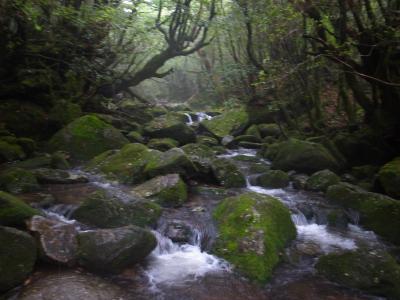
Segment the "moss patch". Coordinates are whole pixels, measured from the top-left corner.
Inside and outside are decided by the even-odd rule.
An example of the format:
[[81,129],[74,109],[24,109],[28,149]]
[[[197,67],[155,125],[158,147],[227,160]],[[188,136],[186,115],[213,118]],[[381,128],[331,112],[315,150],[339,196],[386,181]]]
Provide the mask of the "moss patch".
[[39,189],[40,187],[36,178],[33,173],[27,170],[22,169],[18,168],[12,168],[0,173],[0,188],[8,192],[15,194],[35,191]]
[[271,276],[273,268],[277,265],[280,259],[280,253],[290,240],[294,239],[296,235],[296,229],[290,217],[289,211],[280,201],[273,197],[251,193],[247,193],[236,197],[227,198],[220,203],[214,212],[214,217],[218,225],[219,235],[214,250],[216,254],[224,258],[236,266],[238,270],[250,278],[262,282],[266,282]]
[[390,196],[400,200],[400,157],[398,157],[383,166],[380,170],[378,174],[378,179],[380,183],[384,189],[386,193]]
[[212,171],[215,177],[220,184],[227,188],[238,188],[246,186],[246,181],[244,175],[240,171],[237,166],[227,159],[222,158],[218,158],[213,160],[211,165]]
[[232,111],[226,112],[210,120],[206,120],[201,122],[200,126],[208,132],[217,138],[221,139],[225,136],[230,135],[239,134],[245,130],[248,123],[248,116],[246,112],[242,110],[236,110]]

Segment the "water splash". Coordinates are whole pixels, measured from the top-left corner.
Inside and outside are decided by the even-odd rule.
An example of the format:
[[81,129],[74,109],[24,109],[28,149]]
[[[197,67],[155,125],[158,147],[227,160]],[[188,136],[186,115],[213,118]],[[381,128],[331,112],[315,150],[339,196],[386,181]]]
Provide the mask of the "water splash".
[[187,123],[185,124],[189,125],[193,125],[194,123],[192,117],[189,113],[184,113],[184,114],[188,119]]

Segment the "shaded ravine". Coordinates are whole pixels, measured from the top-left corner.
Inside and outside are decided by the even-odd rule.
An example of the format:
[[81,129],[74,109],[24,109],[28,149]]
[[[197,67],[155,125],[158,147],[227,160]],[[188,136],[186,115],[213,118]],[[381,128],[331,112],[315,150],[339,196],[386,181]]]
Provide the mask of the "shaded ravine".
[[[326,211],[339,208],[330,205],[320,194],[298,191],[290,187],[286,189],[267,189],[251,184],[253,175],[249,173],[249,161],[241,161],[232,159],[240,155],[254,158],[258,163],[268,165],[268,161],[257,158],[255,150],[240,149],[230,150],[223,157],[230,159],[240,168],[247,178],[247,187],[243,189],[234,189],[226,190],[209,187],[192,187],[189,201],[179,208],[165,208],[157,226],[153,231],[158,241],[157,247],[143,264],[135,267],[131,274],[120,276],[110,276],[109,279],[122,286],[127,292],[126,299],[162,299],[166,300],[179,299],[212,299],[229,300],[242,299],[246,300],[259,299],[323,299],[329,297],[333,299],[381,299],[361,294],[326,282],[315,276],[313,266],[320,255],[342,250],[353,249],[365,245],[371,249],[384,247],[373,233],[362,229],[355,223],[345,228],[332,228],[326,224]],[[250,282],[235,272],[233,266],[211,253],[212,244],[217,234],[212,217],[213,208],[227,195],[234,195],[246,191],[251,191],[262,194],[272,195],[278,198],[290,209],[298,234],[297,238],[287,249],[282,263],[275,271],[272,281],[265,287]],[[89,174],[76,168],[73,172],[87,176],[91,182],[87,185],[105,189],[123,201],[129,201],[131,197],[128,192],[130,188],[105,180],[101,175]],[[190,228],[189,240],[183,244],[175,243],[165,235],[168,225],[172,222],[178,222]],[[51,207],[45,211],[50,217],[73,223],[80,229],[82,225],[69,218],[76,204],[64,204]]]

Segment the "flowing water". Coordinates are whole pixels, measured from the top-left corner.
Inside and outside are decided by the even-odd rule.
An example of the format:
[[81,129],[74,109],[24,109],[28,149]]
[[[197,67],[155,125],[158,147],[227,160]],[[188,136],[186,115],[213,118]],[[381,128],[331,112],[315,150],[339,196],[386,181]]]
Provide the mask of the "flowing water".
[[205,120],[211,120],[213,117],[204,112],[196,112],[192,117],[192,115],[188,113],[184,113],[184,114],[187,118],[187,120],[186,124],[190,126],[196,124],[194,123],[199,123]]
[[[121,278],[111,276],[111,279],[122,285],[128,292],[127,299],[159,299],[169,300],[182,299],[211,300],[290,299],[336,299],[341,300],[378,299],[328,283],[315,276],[313,267],[319,255],[344,250],[351,250],[366,245],[371,248],[385,247],[373,233],[362,229],[357,224],[357,215],[347,212],[348,219],[353,221],[351,225],[334,227],[327,225],[327,216],[330,211],[340,209],[328,203],[320,194],[294,190],[290,187],[283,189],[266,189],[252,184],[252,178],[257,174],[251,174],[249,164],[256,162],[268,166],[268,161],[257,158],[255,150],[240,149],[229,151],[221,156],[232,160],[247,177],[247,188],[237,189],[215,193],[216,188],[204,188],[200,191],[195,189],[191,193],[190,200],[179,208],[166,208],[157,226],[153,231],[158,241],[157,247],[142,265],[135,267],[135,271],[124,276],[121,284]],[[275,270],[272,281],[264,287],[250,282],[235,272],[234,267],[227,262],[211,253],[212,244],[217,234],[215,225],[212,219],[212,211],[221,199],[227,195],[233,195],[248,191],[275,196],[283,202],[289,209],[298,234],[296,239],[286,250],[284,262]],[[93,190],[87,186],[105,189],[124,201],[129,201],[131,197],[128,192],[128,188],[106,180],[100,176],[86,173],[75,169],[74,172],[88,176],[91,182],[81,190],[88,192]],[[77,204],[66,201],[67,203],[53,206],[46,210],[49,216],[66,222],[75,223],[70,217]],[[189,232],[187,240],[182,243],[174,243],[166,234],[169,225],[174,222],[187,227]],[[61,193],[52,186],[48,191],[54,190],[67,199],[68,192]],[[247,160],[236,160],[237,156],[244,156]],[[76,195],[83,197],[79,192],[75,190]],[[78,230],[82,225],[76,223]]]

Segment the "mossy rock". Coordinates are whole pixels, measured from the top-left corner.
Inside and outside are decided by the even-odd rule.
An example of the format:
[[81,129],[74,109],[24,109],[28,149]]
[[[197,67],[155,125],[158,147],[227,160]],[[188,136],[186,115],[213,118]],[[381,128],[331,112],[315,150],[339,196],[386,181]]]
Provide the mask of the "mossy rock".
[[249,119],[252,124],[263,124],[267,123],[267,124],[275,122],[276,120],[281,118],[281,113],[280,109],[275,107],[269,106],[254,105],[250,105],[248,106],[247,106],[246,110],[249,116]]
[[238,147],[249,149],[261,149],[262,147],[262,143],[259,143],[251,142],[242,141],[238,143]]
[[309,174],[325,169],[334,170],[339,170],[341,166],[329,151],[325,147],[320,144],[293,139],[290,140],[277,144],[268,147],[266,155],[269,158],[273,160],[272,165],[273,169],[278,169],[286,171],[294,170],[299,172],[303,172]]
[[58,101],[53,107],[50,111],[48,116],[49,120],[50,121],[60,127],[68,124],[82,115],[82,111],[80,106],[78,104],[70,102],[71,101]]
[[246,112],[242,110],[237,110],[235,111],[229,111],[217,116],[210,120],[205,120],[200,123],[200,127],[207,132],[219,139],[221,139],[226,136],[231,135],[237,135],[243,132],[246,128],[248,124],[248,116]]
[[198,170],[182,149],[178,148],[174,148],[164,152],[159,152],[152,155],[145,167],[142,173],[148,178],[152,178],[161,175],[171,174],[175,173],[179,174],[185,178],[189,178],[194,177]]
[[154,155],[162,155],[157,151],[151,151],[145,146],[141,144],[127,144],[120,150],[109,150],[93,158],[87,165],[87,170],[94,171],[98,171],[104,174],[109,180],[117,180],[121,183],[128,184],[133,184],[143,182],[146,178],[143,171],[150,158]]
[[203,144],[210,147],[216,146],[220,145],[219,144],[218,140],[214,138],[209,136],[208,136],[201,135],[197,136],[197,143],[199,144]]
[[18,138],[16,142],[21,147],[23,151],[27,156],[31,156],[35,151],[37,149],[37,145],[35,141],[33,139],[24,137],[20,137],[22,138]]
[[338,176],[333,172],[329,170],[323,170],[315,173],[310,176],[307,180],[306,185],[306,189],[313,191],[317,191],[326,192],[326,191],[329,187],[338,183],[341,181],[340,177]]
[[337,254],[329,254],[320,258],[316,266],[317,272],[332,281],[345,286],[358,289],[390,299],[400,299],[400,266],[393,257],[381,250],[368,250],[363,249],[353,252],[348,252]]
[[281,131],[278,125],[274,123],[269,123],[271,124],[262,124],[258,125],[258,128],[261,135],[261,137],[265,138],[268,137],[278,137],[281,135]]
[[78,233],[78,259],[80,264],[90,270],[97,272],[118,273],[135,263],[139,262],[152,252],[157,245],[157,240],[151,232],[142,228],[134,226],[120,227],[122,228],[94,230],[82,232]]
[[37,256],[36,244],[34,238],[25,232],[9,227],[0,226],[0,292],[4,292],[23,283],[28,276],[33,270]]
[[50,149],[54,151],[60,150],[68,152],[71,158],[75,160],[88,160],[101,153],[108,150],[121,148],[121,147],[129,142],[116,128],[104,122],[94,115],[87,115],[75,120],[69,124],[54,135],[49,142]]
[[227,159],[223,158],[217,158],[212,161],[211,166],[212,171],[219,184],[227,188],[240,188],[246,186],[246,181],[244,175],[240,171],[237,166]]
[[45,167],[51,167],[52,160],[52,156],[48,154],[44,154],[26,160],[20,161],[14,163],[13,166],[18,168],[29,169],[27,170]]
[[6,192],[0,191],[0,225],[11,226],[21,226],[25,225],[25,221],[35,215],[41,215],[41,212],[31,207],[25,203],[20,199]]
[[270,279],[274,268],[280,262],[280,253],[288,243],[296,237],[296,229],[291,219],[289,210],[277,199],[270,196],[253,193],[247,193],[234,197],[227,198],[220,203],[215,210],[213,215],[217,223],[219,233],[214,248],[215,253],[233,264],[241,273],[254,280],[261,282],[265,282]]
[[97,191],[88,196],[78,208],[74,212],[72,216],[75,219],[83,223],[101,228],[115,228],[130,225],[134,225],[142,227],[151,226],[156,223],[161,214],[161,209],[159,205],[148,201],[134,199],[130,202],[126,203],[115,197],[111,196],[104,191]]
[[259,127],[256,125],[252,125],[246,130],[245,135],[255,136],[256,137],[257,137],[260,141],[262,137],[260,131],[259,132]]
[[400,200],[400,157],[398,157],[384,165],[379,171],[378,176],[378,180],[380,184],[383,188],[386,194],[390,196]]
[[268,188],[276,189],[280,188],[284,188],[288,186],[289,184],[289,177],[287,173],[283,171],[279,170],[270,170],[265,173],[257,177],[257,184],[263,187]]
[[140,197],[149,199],[163,206],[172,207],[177,207],[183,204],[188,198],[188,194],[187,187],[185,183],[178,174],[169,174],[164,176],[159,176],[148,181],[136,187],[132,190],[134,194]]
[[158,150],[163,152],[179,146],[179,142],[173,139],[169,138],[162,138],[158,139],[152,139],[147,143],[147,147]]
[[145,126],[144,130],[145,134],[153,138],[169,138],[173,139],[177,141],[182,145],[190,143],[194,143],[196,140],[196,136],[194,130],[188,126],[182,121],[177,118],[175,114],[169,114],[154,119],[149,123]]
[[39,184],[34,174],[27,170],[19,168],[11,168],[0,173],[0,187],[1,189],[10,193],[15,194],[31,192],[39,190],[40,188]]
[[16,144],[11,144],[1,139],[0,140],[0,163],[4,162],[8,162],[17,160],[21,160],[25,158],[26,156],[20,145]]
[[145,140],[141,133],[136,131],[132,131],[128,133],[126,137],[132,143],[144,143]]
[[209,176],[212,176],[211,171],[211,164],[212,160],[216,158],[213,150],[209,147],[203,144],[187,144],[181,148],[186,154],[193,163],[197,169],[199,173],[196,173],[196,177],[200,177],[204,179],[210,179]]
[[63,170],[67,170],[71,168],[71,167],[68,161],[69,156],[64,152],[60,151],[56,151],[58,152],[54,152],[51,156],[51,160],[50,164],[51,168]]
[[230,146],[238,145],[243,142],[252,143],[261,143],[261,139],[256,136],[252,135],[241,135],[236,137],[235,137],[231,143],[229,143],[229,147]]
[[327,198],[331,201],[339,204],[345,207],[358,211],[360,214],[360,224],[372,230],[394,244],[400,245],[400,201],[395,200],[387,196],[375,193],[368,192],[355,185],[344,183],[340,183],[336,185],[330,186],[327,191]]

